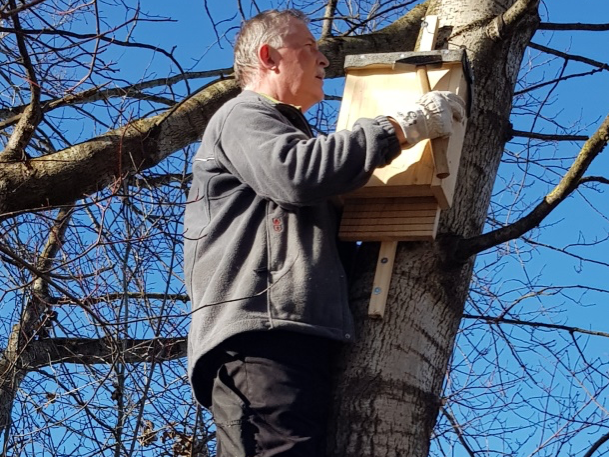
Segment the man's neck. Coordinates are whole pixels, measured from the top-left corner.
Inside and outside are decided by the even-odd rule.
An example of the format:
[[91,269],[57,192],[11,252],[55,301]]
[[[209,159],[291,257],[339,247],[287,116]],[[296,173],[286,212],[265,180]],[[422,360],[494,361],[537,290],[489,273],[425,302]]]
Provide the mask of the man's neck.
[[309,107],[303,107],[292,103],[288,100],[290,97],[285,95],[280,89],[274,86],[271,81],[266,81],[266,83],[259,82],[256,84],[251,84],[246,86],[243,90],[250,90],[256,92],[265,96],[275,101],[280,103],[289,104],[298,108],[304,113]]

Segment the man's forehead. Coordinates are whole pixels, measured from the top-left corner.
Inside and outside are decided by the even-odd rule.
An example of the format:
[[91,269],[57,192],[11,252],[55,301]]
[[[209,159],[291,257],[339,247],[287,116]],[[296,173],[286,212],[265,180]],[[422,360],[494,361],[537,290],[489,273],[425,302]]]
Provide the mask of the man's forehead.
[[291,37],[289,38],[304,39],[309,39],[313,41],[316,41],[314,37],[308,27],[306,23],[296,18],[290,18],[288,25],[288,33],[286,34],[286,38]]

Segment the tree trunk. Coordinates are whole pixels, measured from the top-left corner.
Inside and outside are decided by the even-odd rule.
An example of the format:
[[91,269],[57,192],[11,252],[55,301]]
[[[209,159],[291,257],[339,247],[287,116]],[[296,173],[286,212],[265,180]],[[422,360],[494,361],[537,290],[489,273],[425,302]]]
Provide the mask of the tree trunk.
[[449,48],[465,47],[474,74],[472,109],[468,122],[453,207],[442,212],[437,242],[405,242],[399,244],[385,316],[381,321],[366,317],[378,246],[363,246],[351,292],[357,327],[357,342],[346,348],[338,369],[334,398],[335,410],[330,422],[330,456],[398,456],[423,457],[428,455],[430,439],[441,402],[442,386],[468,292],[474,259],[464,264],[452,263],[450,255],[454,240],[478,235],[483,227],[501,155],[510,131],[509,117],[514,88],[524,51],[539,21],[536,1],[439,0],[429,3],[428,14],[437,14],[440,19],[440,45],[448,39]]

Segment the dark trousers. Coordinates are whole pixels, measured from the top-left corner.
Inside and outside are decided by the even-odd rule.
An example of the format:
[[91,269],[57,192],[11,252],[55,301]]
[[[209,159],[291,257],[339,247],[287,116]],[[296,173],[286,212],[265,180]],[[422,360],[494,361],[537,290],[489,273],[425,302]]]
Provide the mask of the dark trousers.
[[212,396],[212,411],[216,425],[217,457],[283,456],[297,457],[321,457],[325,455],[325,434],[330,396],[330,371],[338,344],[326,339],[292,332],[276,331],[243,333],[226,341],[220,348],[220,364],[213,383]]

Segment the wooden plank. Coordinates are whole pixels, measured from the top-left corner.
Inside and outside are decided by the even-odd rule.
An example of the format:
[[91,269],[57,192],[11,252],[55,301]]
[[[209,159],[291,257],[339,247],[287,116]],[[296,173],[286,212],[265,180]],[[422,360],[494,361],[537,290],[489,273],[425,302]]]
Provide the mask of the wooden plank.
[[342,232],[352,232],[360,229],[365,230],[368,226],[372,230],[375,226],[379,228],[379,231],[391,229],[392,230],[398,230],[402,229],[406,230],[410,230],[415,227],[426,227],[435,223],[436,216],[434,213],[426,216],[413,218],[406,217],[400,218],[387,218],[375,220],[367,218],[351,219],[345,223]]
[[[390,68],[381,72],[368,69],[359,69],[348,74],[346,79],[344,95],[337,124],[337,130],[349,128],[361,117],[373,118],[379,115],[395,113],[403,107],[412,105],[420,96],[417,87],[415,72],[401,73],[393,73]],[[433,178],[433,161],[430,151],[426,151],[425,141],[410,148],[403,147],[401,154],[388,165],[376,170],[365,187],[356,192],[365,194],[368,187],[374,187],[376,192],[381,191],[388,186],[394,187],[411,184],[415,187],[426,187],[420,194],[431,195],[429,186]]]
[[405,197],[400,198],[386,197],[375,197],[371,198],[351,198],[346,200],[344,208],[347,211],[352,208],[358,211],[369,209],[374,209],[381,208],[388,211],[390,210],[411,209],[420,209],[435,208],[437,204],[436,200],[432,197],[415,198]]
[[369,304],[368,315],[373,318],[383,318],[385,311],[386,303],[389,291],[392,273],[397,247],[397,241],[381,243],[375,274],[371,298]]
[[435,49],[436,43],[437,35],[439,24],[438,16],[434,15],[429,15],[424,17],[418,45],[417,50],[418,52],[423,51],[430,51]]
[[347,234],[343,237],[344,241],[355,242],[381,242],[381,243],[394,241],[421,242],[430,242],[435,240],[434,235],[432,231],[428,230],[417,232],[380,232],[375,230],[374,232],[361,232],[351,235]]
[[[430,144],[436,177],[442,179],[447,178],[450,174],[447,155],[448,147],[448,139],[439,138],[431,140]],[[432,51],[435,47],[439,23],[438,16],[430,16],[425,17],[419,48],[418,51]],[[426,65],[417,67],[416,72],[417,80],[421,94],[426,94],[432,90],[429,82]]]
[[[382,241],[380,248],[379,258],[374,278],[373,287],[368,313],[370,317],[383,318],[392,274],[393,265],[397,249],[397,241]],[[430,25],[428,21],[431,21],[431,29],[423,28],[421,36],[418,50],[431,50],[435,45],[435,41],[437,34],[437,16],[425,17],[425,24]],[[431,146],[428,141],[428,145],[423,147],[422,156],[425,151],[430,151],[433,157],[433,150],[430,150]],[[421,84],[420,77],[417,73],[416,78],[419,84]],[[425,80],[429,86],[429,83],[425,74]]]
[[[457,180],[459,167],[466,127],[466,122],[461,123],[453,122],[453,132],[448,140],[447,152],[448,166],[451,174],[448,177],[443,179],[433,178],[430,187],[432,193],[438,201],[438,203],[442,209],[446,209],[452,206]],[[455,93],[466,101],[469,99],[469,88],[462,65],[450,65],[440,70],[428,70],[428,75],[431,84],[434,90],[447,90]]]
[[356,242],[360,241],[364,242],[379,241],[433,241],[435,238],[435,232],[436,224],[429,224],[428,226],[411,228],[410,230],[402,227],[397,230],[392,231],[379,229],[378,227],[373,227],[368,231],[360,230],[352,232],[346,231],[342,231],[340,236],[342,240]]
[[426,198],[395,198],[351,199],[346,201],[339,233],[340,239],[347,241],[427,241],[435,239],[440,212],[437,203],[432,197]]

